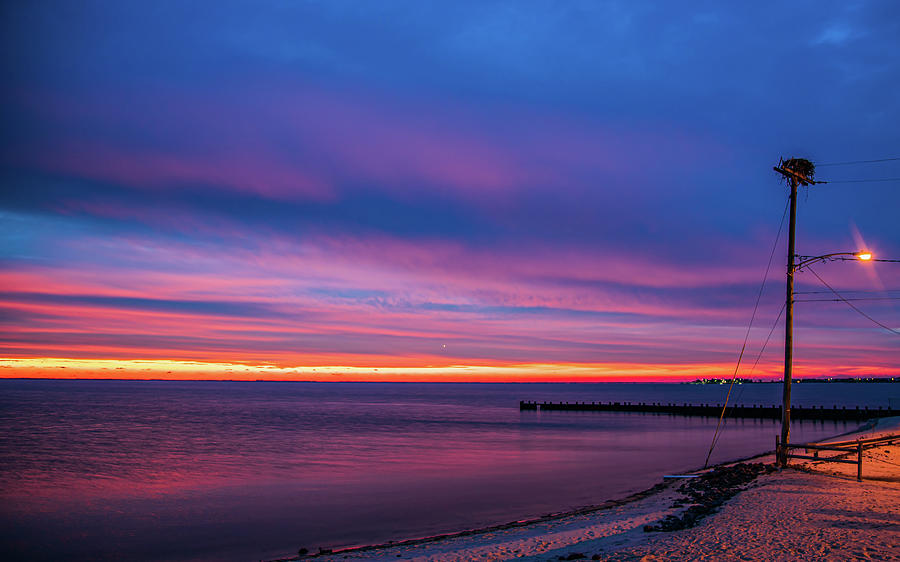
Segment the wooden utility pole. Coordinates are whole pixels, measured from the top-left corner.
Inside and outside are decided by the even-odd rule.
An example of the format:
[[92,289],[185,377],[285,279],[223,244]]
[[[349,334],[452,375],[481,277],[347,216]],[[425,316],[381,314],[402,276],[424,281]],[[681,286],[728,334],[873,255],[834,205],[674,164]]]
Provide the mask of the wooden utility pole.
[[782,446],[777,459],[778,464],[783,467],[786,463],[786,455],[787,449],[783,446],[789,443],[792,369],[793,321],[793,301],[795,241],[796,222],[797,178],[790,177],[790,209],[786,289],[785,311],[786,315],[785,332],[785,349],[782,418],[781,442]]
[[795,256],[796,209],[798,184],[809,185],[814,181],[810,178],[814,172],[814,167],[808,160],[798,159],[792,159],[782,162],[774,169],[785,177],[790,185],[790,205],[789,232],[787,256],[787,272],[785,309],[786,313],[785,328],[785,350],[781,437],[776,455],[776,461],[781,466],[785,466],[787,458],[787,446],[790,436],[790,418],[791,396],[793,329],[793,297],[794,275],[796,269]]

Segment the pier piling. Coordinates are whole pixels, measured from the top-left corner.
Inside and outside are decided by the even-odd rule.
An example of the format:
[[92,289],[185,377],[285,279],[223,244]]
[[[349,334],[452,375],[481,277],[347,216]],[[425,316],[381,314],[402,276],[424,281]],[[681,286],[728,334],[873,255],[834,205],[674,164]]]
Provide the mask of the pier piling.
[[[700,404],[651,403],[613,402],[606,403],[600,402],[539,402],[522,400],[519,404],[521,411],[591,411],[614,412],[659,413],[687,416],[717,417],[721,413],[722,405],[704,403]],[[849,409],[845,406],[839,408],[835,405],[831,409],[820,406],[797,406],[791,408],[791,418],[798,420],[852,420],[857,421],[880,417],[900,416],[900,409],[878,407],[878,409],[857,406]],[[765,406],[754,404],[752,406],[742,405],[733,405],[727,409],[726,416],[733,418],[781,419],[781,406]]]

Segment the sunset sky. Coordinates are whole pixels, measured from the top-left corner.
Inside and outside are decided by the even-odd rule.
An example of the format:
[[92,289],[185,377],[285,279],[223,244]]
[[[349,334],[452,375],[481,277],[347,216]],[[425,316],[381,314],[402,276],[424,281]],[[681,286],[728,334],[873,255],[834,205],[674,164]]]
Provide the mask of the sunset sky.
[[[670,380],[731,376],[785,208],[788,190],[772,169],[780,157],[804,157],[820,165],[816,178],[833,181],[900,177],[900,160],[838,167],[821,164],[900,157],[900,4],[893,2],[723,2],[327,1],[281,2],[3,2],[0,136],[0,376],[298,379],[302,380]],[[800,190],[797,249],[804,256],[869,249],[879,258],[900,259],[900,181],[826,184]],[[839,302],[825,301],[796,304],[796,369],[799,376],[900,375],[900,337]],[[813,266],[817,274],[873,319],[900,331],[900,263],[834,262]],[[751,336],[742,376],[746,376],[784,301],[785,238],[783,231]],[[753,377],[776,376],[781,371],[783,329],[779,323]],[[797,291],[828,291],[811,272],[797,276]],[[834,299],[830,293],[808,293],[797,298]]]

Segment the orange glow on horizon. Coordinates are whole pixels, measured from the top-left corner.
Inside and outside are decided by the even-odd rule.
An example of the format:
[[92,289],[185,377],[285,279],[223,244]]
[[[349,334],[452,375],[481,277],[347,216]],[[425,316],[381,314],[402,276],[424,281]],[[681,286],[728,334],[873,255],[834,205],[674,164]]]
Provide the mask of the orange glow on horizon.
[[[162,380],[310,381],[371,382],[681,382],[704,378],[730,378],[734,365],[718,364],[655,364],[609,363],[551,364],[539,363],[499,365],[456,365],[374,366],[328,365],[288,367],[262,364],[222,363],[195,361],[50,358],[0,358],[0,378],[97,379]],[[860,366],[838,367],[827,373],[817,366],[797,366],[797,377],[832,376],[900,376],[900,370]],[[755,370],[753,379],[774,379],[780,376],[779,366],[775,364]]]

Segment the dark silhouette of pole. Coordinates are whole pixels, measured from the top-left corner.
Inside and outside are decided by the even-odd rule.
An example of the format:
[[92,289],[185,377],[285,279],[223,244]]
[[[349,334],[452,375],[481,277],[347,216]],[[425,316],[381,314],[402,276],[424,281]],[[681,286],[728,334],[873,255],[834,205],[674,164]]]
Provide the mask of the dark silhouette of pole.
[[786,160],[782,159],[774,169],[790,182],[790,215],[787,258],[786,298],[785,307],[785,354],[782,417],[782,428],[779,445],[776,451],[776,461],[781,466],[786,466],[790,431],[793,330],[793,295],[794,275],[798,268],[795,259],[796,210],[798,185],[808,186],[817,183],[813,179],[815,167],[809,160],[797,158],[793,158]]
[[790,196],[790,208],[786,288],[785,352],[782,414],[781,446],[777,454],[777,461],[780,466],[786,466],[786,446],[789,442],[790,432],[790,417],[791,395],[793,331],[793,305],[794,301],[793,292],[795,266],[794,262],[795,256],[796,208],[798,181],[796,177],[790,176],[791,191]]

